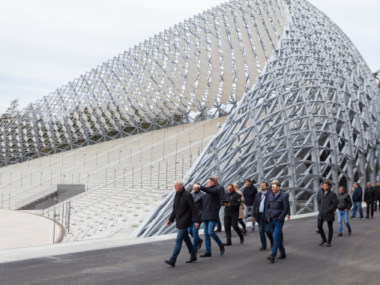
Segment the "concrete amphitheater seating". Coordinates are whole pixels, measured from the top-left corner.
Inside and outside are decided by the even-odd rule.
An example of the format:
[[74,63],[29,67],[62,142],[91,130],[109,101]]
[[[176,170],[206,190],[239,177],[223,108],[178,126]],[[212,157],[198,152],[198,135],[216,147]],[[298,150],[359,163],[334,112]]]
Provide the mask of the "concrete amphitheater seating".
[[[71,205],[70,229],[63,242],[75,241],[91,238],[110,236],[122,229],[137,227],[145,218],[172,189],[173,182],[176,177],[183,177],[190,168],[206,145],[218,131],[217,124],[223,124],[225,117],[167,128],[102,143],[14,165],[1,169],[0,173],[1,179],[1,204],[2,208],[18,209],[56,191],[58,184],[85,184],[86,191],[70,199]],[[66,224],[66,215],[61,212],[66,206],[67,200],[55,206],[56,217],[59,222]],[[53,217],[54,206],[39,212],[48,217]]]

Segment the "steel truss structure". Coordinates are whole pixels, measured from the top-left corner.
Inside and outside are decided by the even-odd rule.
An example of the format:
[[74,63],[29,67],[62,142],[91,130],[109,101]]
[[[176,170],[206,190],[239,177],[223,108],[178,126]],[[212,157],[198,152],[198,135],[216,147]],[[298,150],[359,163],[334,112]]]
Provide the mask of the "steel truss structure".
[[198,15],[159,34],[80,77],[19,112],[0,121],[0,167],[47,155],[116,138],[123,137],[172,125],[185,123],[203,118],[210,109],[218,116],[228,113],[235,108],[238,102],[254,83],[276,46],[283,32],[289,16],[288,6],[281,0],[262,0],[258,1],[232,1]]
[[[379,155],[380,93],[371,72],[361,55],[343,32],[324,14],[304,0],[292,0],[287,2],[290,13],[285,29],[275,50],[251,89],[240,101],[237,107],[229,116],[220,131],[204,150],[184,179],[186,189],[190,191],[194,182],[206,183],[206,178],[216,174],[224,185],[235,181],[242,188],[245,178],[251,178],[258,183],[278,178],[282,183],[282,188],[289,196],[292,215],[317,211],[316,197],[321,180],[330,180],[336,192],[339,184],[345,186],[350,190],[354,181],[364,185],[367,180],[374,184],[380,178]],[[140,226],[132,235],[144,237],[169,233],[175,231],[175,225],[166,228],[165,224],[172,209],[174,190]],[[250,1],[251,5],[258,2]]]

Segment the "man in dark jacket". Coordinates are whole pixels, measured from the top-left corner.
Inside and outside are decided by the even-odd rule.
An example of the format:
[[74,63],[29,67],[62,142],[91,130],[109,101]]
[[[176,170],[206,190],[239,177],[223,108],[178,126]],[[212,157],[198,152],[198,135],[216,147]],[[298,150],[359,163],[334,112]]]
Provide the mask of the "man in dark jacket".
[[[320,204],[318,218],[318,226],[319,230],[322,240],[319,245],[322,246],[327,242],[327,247],[330,247],[332,239],[333,233],[333,222],[335,219],[334,213],[336,210],[338,203],[337,195],[331,190],[332,185],[330,181],[325,181],[322,187],[324,189],[324,193],[320,197]],[[323,224],[326,220],[329,230],[328,239],[327,241],[323,228]]]
[[[252,185],[252,181],[250,179],[246,179],[245,182],[246,187],[245,187],[243,192],[244,198],[244,210],[243,208],[244,214],[244,218],[243,220],[245,224],[247,223],[247,219],[249,215],[252,211],[255,200],[257,193],[257,189],[256,187]],[[252,232],[254,232],[255,228],[255,223],[253,220],[252,225]]]
[[176,243],[172,256],[169,260],[165,260],[165,263],[173,267],[174,267],[182,246],[182,243],[184,240],[190,254],[190,259],[185,263],[191,263],[197,260],[197,256],[188,234],[188,229],[192,224],[192,218],[194,219],[196,228],[199,229],[199,222],[198,213],[192,197],[190,193],[184,189],[183,185],[183,181],[181,179],[177,179],[174,184],[176,195],[175,194],[173,209],[169,219],[166,224],[166,226],[170,226],[176,219],[176,227],[178,228],[178,232],[177,236]]
[[[320,198],[324,191],[322,187],[323,183],[323,181],[320,186],[321,187],[319,191],[317,193],[317,201],[318,211],[320,207]],[[319,234],[320,234],[319,230],[317,230],[316,233]]]
[[379,212],[380,210],[380,183],[378,182],[377,182],[375,187],[376,191],[376,199],[374,205],[374,210],[377,211],[377,201],[379,201]]
[[[218,184],[218,177],[214,176],[212,177],[215,181],[215,186],[220,192],[220,197],[221,201],[219,202],[222,202],[222,199],[225,193],[225,191],[224,187],[220,184]],[[218,219],[216,224],[217,230],[214,232],[221,232],[222,226],[220,220],[220,216],[218,216]],[[219,208],[219,212],[220,214],[220,209],[222,205],[222,203],[220,203]]]
[[277,181],[272,183],[272,188],[273,194],[268,196],[268,202],[267,219],[269,222],[273,235],[273,242],[272,253],[267,259],[274,263],[277,255],[278,250],[280,250],[280,255],[279,259],[286,259],[286,254],[281,237],[282,230],[284,222],[289,210],[289,202],[288,197],[285,193],[281,191],[281,183]]
[[367,205],[367,213],[366,217],[368,220],[369,216],[369,212],[371,209],[371,218],[373,218],[374,212],[374,203],[377,197],[376,190],[374,187],[372,187],[370,182],[367,182],[367,186],[365,189],[364,195],[364,199]]
[[362,189],[359,184],[355,182],[353,185],[355,189],[352,196],[353,204],[353,213],[351,217],[353,219],[357,218],[356,217],[356,213],[357,209],[359,210],[360,218],[360,219],[364,219],[364,217],[362,207]]
[[263,251],[267,249],[267,241],[265,235],[266,234],[271,244],[271,249],[273,246],[273,237],[268,220],[266,218],[267,210],[268,194],[269,196],[268,187],[268,182],[262,182],[260,188],[261,186],[261,192],[256,194],[256,196],[252,211],[252,223],[258,222],[260,238],[262,246],[259,251]]
[[345,187],[341,186],[339,187],[338,204],[336,213],[338,217],[338,220],[339,232],[338,236],[343,236],[342,219],[343,218],[345,224],[348,229],[348,234],[351,235],[351,227],[348,220],[349,212],[352,206],[351,196],[347,193]]
[[225,251],[224,245],[214,230],[216,224],[219,217],[220,201],[220,192],[215,185],[215,180],[211,177],[207,179],[207,187],[201,186],[196,186],[202,191],[206,193],[203,203],[202,212],[202,221],[204,224],[204,235],[205,239],[206,251],[201,257],[211,257],[211,241],[210,237],[212,237],[218,245],[220,249],[220,254],[223,255]]
[[241,195],[235,191],[234,185],[230,184],[227,187],[228,193],[225,194],[222,200],[223,204],[225,207],[224,212],[225,210],[224,220],[225,230],[227,237],[227,242],[223,245],[228,246],[232,245],[231,240],[231,224],[234,229],[240,238],[240,243],[244,243],[244,237],[238,225],[239,211],[241,204]]
[[[191,194],[194,200],[195,205],[197,209],[199,218],[200,224],[202,223],[201,218],[201,217],[203,202],[205,195],[204,193],[200,191],[198,186],[201,185],[198,183],[194,183],[193,187],[193,191]],[[193,237],[193,246],[196,252],[201,248],[203,241],[199,236],[198,231],[199,233],[199,228],[196,228],[195,222],[193,218],[193,222],[192,227],[189,227],[188,230],[189,234]]]

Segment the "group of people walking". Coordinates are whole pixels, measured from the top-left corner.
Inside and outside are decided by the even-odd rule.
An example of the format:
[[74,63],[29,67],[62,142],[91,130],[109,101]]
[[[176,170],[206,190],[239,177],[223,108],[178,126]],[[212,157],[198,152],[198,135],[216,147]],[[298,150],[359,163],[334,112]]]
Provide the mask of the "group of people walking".
[[[339,230],[338,237],[343,236],[343,221],[348,230],[348,235],[351,235],[352,231],[349,221],[349,211],[353,205],[353,211],[351,219],[355,219],[357,210],[359,211],[360,219],[364,219],[362,207],[363,197],[363,191],[359,184],[355,182],[351,191],[352,197],[347,192],[344,186],[339,186],[339,195],[331,191],[332,184],[328,181],[326,181],[321,184],[321,188],[317,196],[317,200],[319,209],[318,220],[318,233],[320,234],[322,239],[319,245],[321,246],[325,244],[330,248],[333,235],[333,224],[336,215],[338,219],[338,228]],[[366,218],[369,219],[369,214],[373,218],[374,213],[377,209],[377,201],[380,200],[380,183],[376,183],[376,187],[372,187],[371,183],[367,181],[367,186],[364,192],[364,200],[367,205],[367,213]],[[327,221],[328,229],[328,236],[327,239],[323,229],[323,223]]]
[[[246,179],[244,193],[240,192],[236,184],[228,184],[226,194],[222,185],[218,184],[218,180],[215,176],[207,179],[207,186],[203,186],[198,183],[194,183],[192,193],[186,191],[182,180],[178,179],[174,184],[176,192],[173,209],[167,224],[169,227],[175,220],[178,231],[175,248],[170,259],[164,262],[174,268],[184,240],[191,258],[185,263],[191,263],[197,260],[198,250],[202,248],[203,241],[199,236],[199,226],[204,223],[204,231],[205,251],[200,257],[204,258],[212,256],[211,245],[211,237],[219,247],[220,256],[225,253],[225,246],[232,246],[231,227],[235,230],[240,240],[240,244],[244,243],[244,237],[247,233],[246,222],[250,213],[252,217],[252,232],[255,232],[255,223],[258,223],[261,245],[260,251],[266,250],[268,246],[267,239],[268,237],[272,252],[267,258],[272,264],[277,259],[286,259],[286,253],[283,243],[283,235],[282,230],[286,218],[290,220],[290,209],[288,197],[281,189],[281,183],[277,180],[272,181],[270,188],[267,182],[260,183],[261,192],[257,191],[250,179]],[[351,197],[343,186],[339,186],[339,195],[331,190],[332,185],[328,180],[321,183],[321,188],[317,195],[317,201],[319,210],[318,217],[318,232],[322,239],[319,245],[330,247],[333,235],[333,223],[338,216],[339,232],[338,236],[343,236],[343,228],[342,223],[344,222],[348,230],[350,236],[352,231],[349,221],[349,211],[354,205],[352,219],[356,218],[356,211],[359,210],[360,218],[364,218],[361,206],[362,200],[362,190],[358,183],[354,183]],[[379,212],[380,210],[380,184],[376,183],[376,187],[372,187],[368,182],[364,192],[364,199],[367,204],[367,218],[369,218],[369,211],[371,211],[371,218],[377,209],[377,200],[379,200]],[[223,243],[216,232],[222,231],[219,216],[220,206],[224,206],[224,223],[227,242]],[[328,227],[328,236],[326,237],[323,227],[325,221]],[[277,258],[278,250],[281,254]],[[240,223],[243,229],[239,228]],[[193,238],[192,242],[189,235]]]
[[[203,241],[199,236],[199,227],[203,222],[204,230],[205,251],[200,257],[204,258],[212,256],[211,245],[211,238],[215,241],[219,248],[220,255],[225,254],[225,246],[232,246],[231,233],[231,227],[235,230],[240,239],[240,244],[244,243],[244,237],[247,233],[246,224],[249,214],[252,214],[252,233],[255,229],[255,221],[257,220],[259,227],[260,237],[262,245],[261,250],[267,250],[266,234],[271,243],[272,253],[268,258],[273,264],[275,260],[278,251],[280,251],[279,259],[286,259],[286,253],[283,244],[283,239],[282,228],[284,224],[285,217],[289,215],[289,205],[288,196],[282,192],[280,183],[276,180],[274,180],[270,191],[267,182],[261,184],[261,191],[259,194],[249,178],[245,180],[246,187],[244,193],[240,192],[236,184],[228,184],[226,194],[223,187],[218,182],[217,177],[211,177],[207,179],[207,186],[202,186],[198,183],[194,183],[192,193],[189,192],[184,189],[183,181],[179,179],[175,181],[174,186],[176,193],[172,212],[166,225],[170,226],[175,220],[178,231],[175,248],[170,259],[164,261],[174,268],[184,240],[191,258],[185,263],[191,263],[197,260],[197,256],[198,250],[202,248]],[[217,226],[217,231],[221,230],[219,218],[220,206],[224,206],[224,223],[227,242],[223,243],[217,234],[215,230]],[[243,230],[240,229],[239,224],[243,226]],[[193,237],[192,242],[189,235]]]

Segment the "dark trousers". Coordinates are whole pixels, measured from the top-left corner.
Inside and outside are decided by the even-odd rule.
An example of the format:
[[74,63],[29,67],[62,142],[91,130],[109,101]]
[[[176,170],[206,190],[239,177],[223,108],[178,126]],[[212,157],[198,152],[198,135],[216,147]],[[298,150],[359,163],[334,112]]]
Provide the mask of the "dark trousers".
[[369,212],[371,207],[371,217],[373,217],[374,213],[374,202],[370,202],[372,203],[365,203],[367,204],[367,208],[366,210],[367,214],[367,218],[369,218]]
[[257,220],[259,228],[260,239],[261,241],[262,247],[266,249],[267,247],[267,242],[265,233],[270,241],[271,245],[272,248],[273,242],[273,237],[272,232],[270,226],[268,222],[266,222],[265,218],[264,218],[262,213],[259,213],[258,220]]
[[329,233],[328,231],[328,239],[326,239],[325,233],[323,229],[323,225],[324,221],[319,219],[318,220],[318,228],[323,241],[328,241],[326,242],[331,243],[333,234],[333,221],[327,221]]
[[244,219],[238,219],[238,222],[243,228],[244,231],[246,229],[246,225],[243,220]]
[[231,225],[239,236],[241,240],[243,237],[243,235],[238,225],[238,213],[237,215],[229,216],[225,216],[224,218],[224,222],[225,230],[227,237],[227,241],[231,241]]

